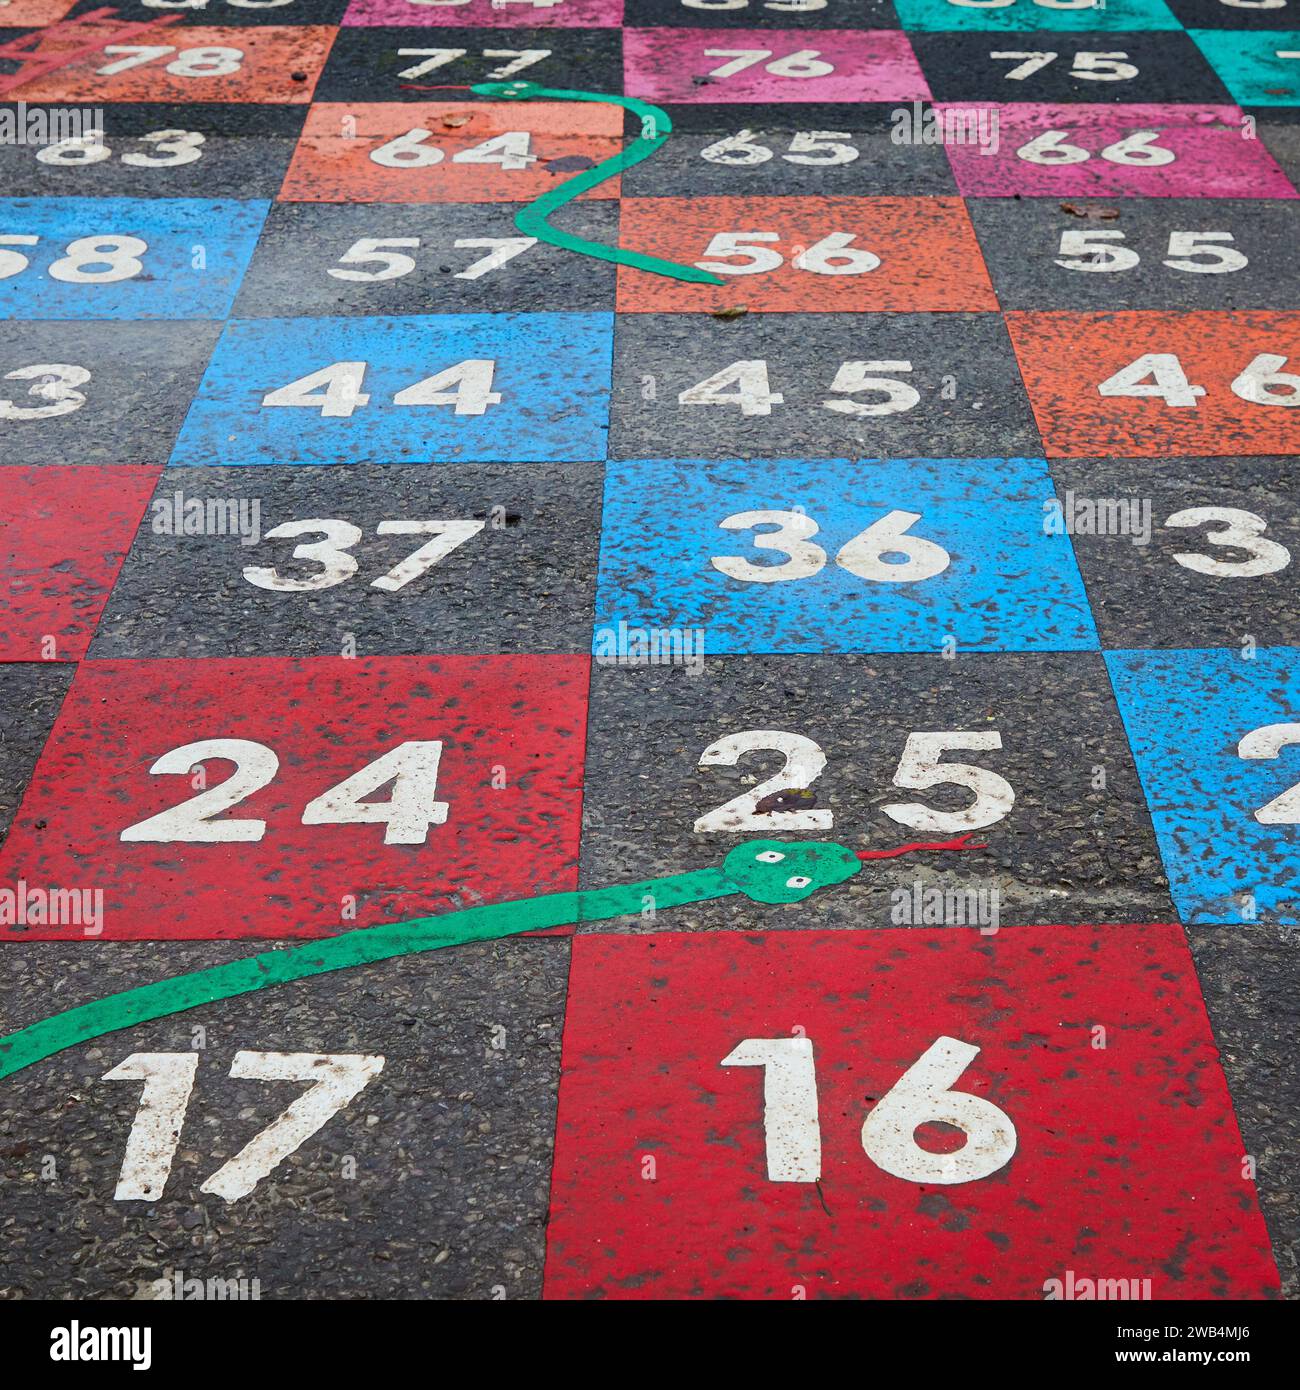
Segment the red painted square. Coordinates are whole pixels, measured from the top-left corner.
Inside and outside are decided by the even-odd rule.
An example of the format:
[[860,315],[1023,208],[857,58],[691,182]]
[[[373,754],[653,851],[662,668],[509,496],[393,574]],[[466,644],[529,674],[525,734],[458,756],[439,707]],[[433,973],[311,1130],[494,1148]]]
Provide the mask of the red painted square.
[[[576,170],[611,157],[623,147],[623,114],[620,108],[600,103],[526,102],[313,104],[278,197],[287,201],[419,203],[529,201],[571,177]],[[617,198],[620,181],[614,177],[584,196]]]
[[[80,666],[0,855],[0,883],[104,890],[103,939],[310,937],[575,886],[588,672],[586,657],[491,656],[91,661]],[[150,774],[156,759],[199,740],[245,740],[270,750],[279,764],[230,810],[212,812],[209,828],[234,819],[265,821],[260,837],[243,842],[198,843],[190,814],[179,834],[168,827],[159,841],[122,840],[122,832],[198,796],[188,772]],[[443,742],[435,786],[419,786],[418,807],[447,803],[446,822],[422,828],[423,841],[385,843],[390,826],[373,822],[303,824],[307,805],[406,741]],[[209,791],[228,782],[234,765],[215,750],[194,749],[177,761],[204,767]],[[81,939],[79,926],[0,928],[8,939]],[[391,787],[351,787],[351,800],[388,802]],[[242,767],[251,775],[267,757],[244,749]]]
[[0,468],[0,654],[0,661],[76,660],[84,655],[120,566],[129,549],[161,468],[154,466],[54,466]]
[[[1173,313],[1128,311],[1111,313],[1023,312],[1007,314],[1008,328],[1048,456],[1148,457],[1300,454],[1300,312],[1242,311]],[[1135,396],[1122,393],[1130,386],[1165,386],[1172,394]],[[1159,376],[1144,373],[1144,366],[1159,368]]]
[[[817,312],[960,311],[996,310],[998,306],[964,204],[957,198],[710,197],[625,199],[622,205],[620,244],[625,248],[690,265],[734,266],[743,274],[714,270],[725,282],[719,286],[692,284],[624,266],[619,267],[617,308],[621,312],[711,311],[742,306],[751,311]],[[745,251],[714,238],[732,233]]]
[[[991,936],[949,929],[583,936],[575,939],[565,1033],[545,1291],[551,1298],[797,1297],[1043,1298],[1050,1279],[1150,1279],[1152,1299],[1275,1296],[1279,1281],[1193,967],[1179,926],[1013,927]],[[795,1123],[809,1088],[800,1080],[766,1137],[764,1092],[780,1068],[720,1063],[748,1039],[779,1039],[783,1050],[811,1047],[821,1148],[819,1181],[770,1179],[765,1145],[808,1162],[808,1125]],[[924,1125],[936,1102],[897,1105],[900,1080],[942,1036],[980,1049],[949,1084],[960,1105],[990,1112],[963,1147],[960,1131]],[[989,1175],[955,1183],[893,1175],[864,1151],[863,1122],[880,1107],[884,1118],[870,1145],[892,1165],[973,1162],[968,1153],[1010,1119],[1015,1151],[1002,1138],[984,1162]]]
[[[68,27],[46,38],[32,51],[31,64],[36,70],[65,52],[72,60],[8,89],[7,99],[45,102],[308,103],[338,29],[333,25],[201,26],[174,24],[122,33],[133,26],[118,17]],[[77,56],[77,52],[94,38],[121,51],[109,52],[104,48]],[[125,64],[119,71],[103,72]]]

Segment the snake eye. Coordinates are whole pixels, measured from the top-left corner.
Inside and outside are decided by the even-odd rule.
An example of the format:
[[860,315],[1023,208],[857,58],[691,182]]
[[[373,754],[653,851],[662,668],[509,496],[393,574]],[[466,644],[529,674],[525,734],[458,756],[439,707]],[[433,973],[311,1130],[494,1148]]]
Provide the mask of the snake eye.
[[781,862],[785,858],[784,854],[774,851],[763,851],[756,855],[756,862],[767,863],[771,864]]
[[801,889],[810,885],[812,881],[810,877],[797,875],[790,878],[786,881],[786,887],[794,889]]

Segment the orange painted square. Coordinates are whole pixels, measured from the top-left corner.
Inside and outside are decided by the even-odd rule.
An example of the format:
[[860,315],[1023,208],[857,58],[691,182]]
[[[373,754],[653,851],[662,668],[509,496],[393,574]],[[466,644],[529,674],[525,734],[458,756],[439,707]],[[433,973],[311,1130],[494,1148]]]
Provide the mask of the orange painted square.
[[[1106,455],[1139,458],[1182,455],[1206,457],[1258,454],[1300,454],[1300,408],[1253,403],[1234,394],[1230,385],[1258,355],[1268,353],[1290,359],[1279,370],[1300,375],[1300,312],[1243,311],[1174,313],[1129,311],[1112,313],[1020,312],[1006,314],[1008,328],[1047,454],[1054,457]],[[1101,396],[1097,387],[1143,354],[1176,354],[1189,384],[1206,388],[1195,406],[1170,406],[1160,397]]]
[[[96,70],[126,59],[130,54],[88,53],[62,67],[14,87],[7,95],[9,100],[39,101],[305,104],[309,101],[338,29],[331,25],[233,27],[169,25],[115,39],[124,24],[118,19],[77,26],[75,31],[54,36],[36,49],[33,58],[54,57],[61,50],[71,50],[102,33],[105,45],[172,47],[176,51],[106,77]],[[183,76],[166,71],[186,50],[215,48],[238,49],[242,55],[237,71],[215,75]],[[302,80],[293,80],[294,72],[303,74]]]
[[[623,113],[619,108],[602,104],[530,102],[468,103],[316,103],[311,108],[278,197],[286,201],[422,203],[530,201],[580,170],[615,154],[622,146]],[[455,155],[511,131],[527,131],[533,162],[523,169],[504,169],[500,163],[456,163]],[[424,145],[443,151],[442,161],[433,164],[392,167],[373,161],[373,152],[416,128],[431,132]],[[617,198],[620,184],[615,177],[592,191],[593,198]]]
[[[728,258],[704,255],[716,232],[777,232],[780,239],[754,244],[756,249],[781,254],[782,264],[770,270],[725,276],[723,286],[693,284],[620,265],[616,308],[622,312],[715,311],[742,306],[757,312],[928,312],[998,310],[998,305],[962,199],[950,197],[872,197],[850,198],[792,197],[629,198],[622,203],[620,245],[689,266],[706,259],[727,263]],[[878,267],[859,273],[823,273],[794,267],[795,258],[833,233],[853,234],[848,251],[867,251],[879,259]]]
[[0,24],[7,28],[40,27],[54,23],[63,18],[76,4],[78,0],[8,0],[0,6]]

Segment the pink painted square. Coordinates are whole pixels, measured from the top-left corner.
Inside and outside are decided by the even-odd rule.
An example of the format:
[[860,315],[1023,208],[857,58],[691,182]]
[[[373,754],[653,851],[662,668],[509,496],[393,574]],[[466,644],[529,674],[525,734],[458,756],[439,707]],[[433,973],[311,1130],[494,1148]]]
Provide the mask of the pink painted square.
[[352,0],[341,22],[346,26],[361,27],[378,26],[512,28],[619,27],[623,20],[623,0]]
[[625,91],[627,95],[678,103],[727,103],[851,101],[909,101],[929,97],[929,89],[906,34],[898,31],[782,30],[740,30],[728,29],[627,29],[624,36]]
[[944,146],[961,193],[966,196],[1117,196],[1211,198],[1295,198],[1299,195],[1258,138],[1244,138],[1245,115],[1237,106],[1126,105],[942,104],[935,105],[943,120]]

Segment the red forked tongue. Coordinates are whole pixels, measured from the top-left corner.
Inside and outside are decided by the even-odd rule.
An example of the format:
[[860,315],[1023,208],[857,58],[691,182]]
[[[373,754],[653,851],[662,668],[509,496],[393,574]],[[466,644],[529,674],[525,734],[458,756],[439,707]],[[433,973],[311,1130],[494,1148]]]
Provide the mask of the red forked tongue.
[[986,844],[969,844],[970,832],[959,837],[941,842],[913,842],[888,850],[861,850],[855,852],[858,859],[864,861],[896,857],[917,851],[953,851],[986,849]]

